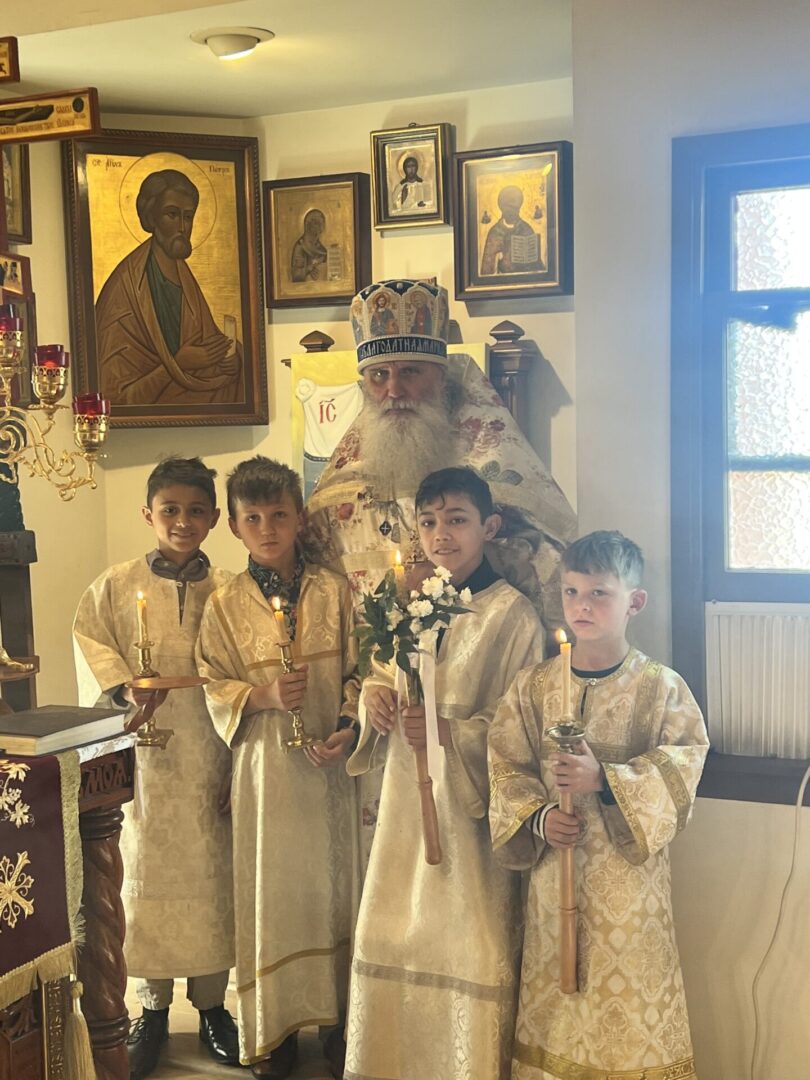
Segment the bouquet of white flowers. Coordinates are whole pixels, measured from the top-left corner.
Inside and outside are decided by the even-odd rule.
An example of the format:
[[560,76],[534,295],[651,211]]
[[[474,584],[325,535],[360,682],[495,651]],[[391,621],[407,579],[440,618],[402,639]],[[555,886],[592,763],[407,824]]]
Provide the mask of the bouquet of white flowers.
[[439,630],[450,626],[453,617],[469,611],[464,605],[471,602],[470,589],[463,589],[460,594],[450,582],[451,573],[443,567],[436,567],[435,575],[424,579],[419,589],[404,595],[405,590],[399,588],[393,571],[388,572],[372,594],[364,594],[362,608],[365,623],[356,629],[360,650],[360,668],[362,673],[368,673],[373,655],[384,664],[395,658],[397,666],[409,676],[412,672],[412,657],[420,651],[432,650]]

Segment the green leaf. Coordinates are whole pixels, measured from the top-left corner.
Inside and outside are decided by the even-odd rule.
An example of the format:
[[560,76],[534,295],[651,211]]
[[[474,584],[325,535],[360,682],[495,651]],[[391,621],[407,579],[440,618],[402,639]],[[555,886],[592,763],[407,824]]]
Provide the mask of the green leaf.
[[398,651],[396,655],[396,664],[401,670],[407,674],[408,674],[412,671],[409,658],[411,654],[407,651]]

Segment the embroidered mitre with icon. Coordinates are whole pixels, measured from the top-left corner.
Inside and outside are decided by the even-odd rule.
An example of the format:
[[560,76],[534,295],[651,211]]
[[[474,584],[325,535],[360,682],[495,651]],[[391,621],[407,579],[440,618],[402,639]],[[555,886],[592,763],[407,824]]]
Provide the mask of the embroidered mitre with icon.
[[370,285],[357,294],[352,303],[350,313],[357,350],[359,372],[374,363],[397,360],[426,361],[446,366],[449,313],[448,293],[442,286],[405,279],[393,279]]

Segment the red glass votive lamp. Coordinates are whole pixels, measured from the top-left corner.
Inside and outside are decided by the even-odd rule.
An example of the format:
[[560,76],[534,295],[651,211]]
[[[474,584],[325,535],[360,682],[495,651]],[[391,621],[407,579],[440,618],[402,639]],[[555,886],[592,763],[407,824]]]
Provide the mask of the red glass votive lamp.
[[90,417],[109,416],[110,412],[110,400],[103,398],[99,393],[95,392],[80,395],[76,395],[73,399],[72,407],[75,415]]
[[69,368],[69,355],[61,344],[50,344],[36,347],[36,365],[42,367],[50,369],[65,368]]

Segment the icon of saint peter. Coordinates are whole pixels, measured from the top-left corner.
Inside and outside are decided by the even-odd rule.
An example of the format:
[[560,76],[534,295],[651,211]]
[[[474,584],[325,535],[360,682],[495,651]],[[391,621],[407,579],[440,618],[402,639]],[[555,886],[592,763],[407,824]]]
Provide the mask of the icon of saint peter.
[[198,282],[186,262],[192,252],[192,232],[200,195],[196,186],[184,173],[168,169],[151,173],[143,180],[135,203],[142,229],[151,236],[115,266],[98,296],[95,308],[100,391],[116,405],[228,403],[244,399],[241,344],[219,330]]

